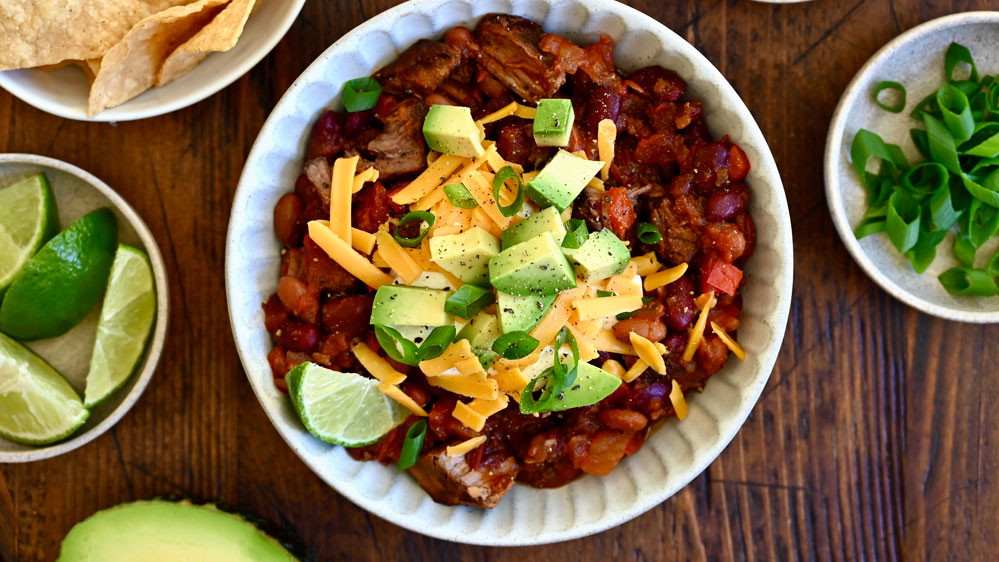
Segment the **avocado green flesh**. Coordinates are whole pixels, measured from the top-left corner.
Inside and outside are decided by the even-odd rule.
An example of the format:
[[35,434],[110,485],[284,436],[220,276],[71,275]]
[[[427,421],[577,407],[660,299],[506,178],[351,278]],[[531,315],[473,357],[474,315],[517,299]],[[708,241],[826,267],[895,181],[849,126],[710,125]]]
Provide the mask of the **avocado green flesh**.
[[557,295],[539,296],[534,295],[522,296],[512,295],[500,292],[497,301],[497,307],[499,315],[499,325],[503,333],[508,333],[516,331],[530,332],[549,311]]
[[478,355],[487,350],[490,350],[493,343],[496,339],[502,335],[499,321],[496,315],[485,312],[480,312],[472,318],[458,333],[456,339],[467,339],[474,352]]
[[499,291],[521,296],[538,295],[553,295],[562,290],[574,288],[577,284],[573,269],[550,233],[545,232],[529,240],[511,247],[492,258],[489,263],[489,275],[491,284]]
[[498,239],[485,230],[479,227],[474,227],[460,234],[436,236],[430,239],[431,260],[445,270],[467,283],[484,284],[488,281],[488,264],[490,259],[500,253],[500,243]]
[[627,267],[631,256],[627,247],[610,229],[605,229],[590,233],[586,241],[578,248],[574,249],[564,248],[563,252],[572,264],[577,275],[588,282],[595,282],[621,273]]
[[585,362],[579,362],[577,369],[577,376],[572,385],[563,390],[561,397],[555,400],[552,407],[552,411],[559,411],[596,404],[614,392],[622,382],[619,378],[604,370]]
[[423,133],[428,146],[435,151],[465,157],[474,157],[482,154],[481,133],[476,125],[468,107],[440,105],[432,105],[427,114],[423,127]]
[[376,292],[370,319],[371,324],[394,326],[440,326],[453,324],[454,318],[444,310],[445,301],[454,292],[445,290],[410,287],[395,285],[384,285]]
[[297,560],[280,543],[241,517],[221,511],[213,506],[196,506],[186,502],[177,503],[160,500],[153,500],[125,504],[101,511],[74,526],[63,540],[57,562],[268,562]]
[[527,196],[541,207],[554,206],[560,211],[564,211],[574,200],[603,167],[603,161],[592,161],[577,157],[563,150],[559,150],[555,157],[530,181],[526,187]]
[[537,146],[566,146],[569,142],[574,121],[574,112],[570,99],[541,99],[538,104],[533,125],[533,133]]
[[533,214],[528,218],[504,231],[502,237],[502,249],[507,249],[515,245],[529,240],[545,232],[550,232],[557,244],[561,245],[566,235],[566,230],[561,218],[560,212],[554,207],[548,207],[538,212]]

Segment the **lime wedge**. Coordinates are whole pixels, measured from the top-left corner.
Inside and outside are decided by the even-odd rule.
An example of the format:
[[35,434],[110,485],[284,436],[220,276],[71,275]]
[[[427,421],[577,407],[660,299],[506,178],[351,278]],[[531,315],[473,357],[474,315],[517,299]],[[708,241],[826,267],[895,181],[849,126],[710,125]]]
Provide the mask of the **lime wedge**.
[[58,224],[55,200],[45,175],[41,173],[28,177],[0,190],[0,294],[11,282],[15,276],[42,245],[56,233]]
[[409,416],[409,411],[379,390],[378,381],[357,374],[334,371],[307,362],[299,365],[290,371],[286,378],[294,407],[308,431],[323,441],[348,447],[357,447],[374,443],[394,427],[402,423]]
[[140,361],[153,326],[156,313],[156,295],[152,271],[146,253],[125,245],[119,245],[112,267],[98,325],[93,354],[86,380],[85,404],[88,409],[97,405],[126,383]]
[[101,208],[84,216],[47,242],[14,278],[0,307],[0,330],[20,340],[34,340],[62,335],[82,320],[94,306],[104,292],[117,245],[117,229],[115,216],[108,208]]
[[42,359],[9,337],[0,333],[0,436],[18,442],[30,444],[46,444],[58,441],[70,435],[85,422],[89,414],[75,391],[63,377]]

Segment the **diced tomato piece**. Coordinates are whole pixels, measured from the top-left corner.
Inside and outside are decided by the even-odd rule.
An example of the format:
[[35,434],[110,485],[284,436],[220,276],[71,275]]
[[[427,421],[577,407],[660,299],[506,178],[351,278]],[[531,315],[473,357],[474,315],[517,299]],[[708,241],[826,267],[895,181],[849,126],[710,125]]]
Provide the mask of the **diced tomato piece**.
[[730,148],[729,159],[729,181],[735,181],[744,179],[749,173],[751,166],[747,156],[743,150],[738,145],[732,144]]
[[630,231],[636,220],[634,209],[626,188],[616,187],[606,191],[602,203],[602,212],[613,232],[622,240],[628,240],[630,236]]
[[743,277],[743,273],[737,266],[719,260],[715,261],[705,280],[707,284],[729,295],[735,295]]

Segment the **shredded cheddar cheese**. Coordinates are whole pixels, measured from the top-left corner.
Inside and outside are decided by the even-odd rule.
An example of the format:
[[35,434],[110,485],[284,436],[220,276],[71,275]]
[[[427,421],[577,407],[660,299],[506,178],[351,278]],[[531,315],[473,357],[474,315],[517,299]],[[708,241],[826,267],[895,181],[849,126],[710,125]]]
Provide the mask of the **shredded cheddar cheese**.
[[661,287],[677,281],[684,275],[688,268],[688,263],[682,263],[674,267],[648,275],[644,281],[644,287],[646,291],[653,291]]
[[536,108],[517,104],[517,106],[514,114],[518,117],[530,120],[534,120],[536,116]]
[[611,330],[602,330],[598,333],[594,343],[597,350],[602,351],[627,355],[637,355],[630,345],[625,344],[618,339]]
[[600,177],[594,176],[587,185],[592,188],[598,191],[602,192],[606,191],[606,186],[605,188],[604,182]]
[[456,445],[446,447],[445,452],[446,456],[462,456],[482,445],[486,440],[486,436],[478,436],[465,441]]
[[600,175],[601,179],[605,181],[609,178],[609,174],[610,166],[615,154],[615,144],[617,132],[617,128],[614,122],[610,119],[603,119],[598,123],[597,138],[598,151],[599,159],[605,163],[601,170]]
[[373,167],[370,167],[356,174],[353,181],[352,189],[352,193],[356,194],[362,189],[365,183],[377,181],[379,177],[379,173],[377,169]]
[[413,413],[420,416],[427,417],[428,413],[411,398],[398,387],[387,383],[382,383],[378,385],[379,390],[408,409]]
[[407,285],[411,284],[422,275],[423,270],[405,249],[400,246],[388,231],[384,228],[380,228],[378,232],[374,235],[377,241],[378,251],[382,259],[388,264],[391,269],[397,273]]
[[475,399],[468,404],[469,407],[487,418],[501,411],[507,407],[509,403],[509,399],[507,395],[501,394],[497,399],[493,400]]
[[350,273],[371,287],[376,289],[384,285],[392,284],[393,278],[379,269],[357,252],[346,242],[341,238],[335,235],[328,227],[324,226],[318,221],[309,221],[308,226],[310,238],[326,252],[328,256]]
[[663,376],[666,372],[666,366],[662,355],[659,351],[655,344],[646,338],[632,331],[629,335],[631,343],[641,360],[645,362],[657,372]]
[[697,299],[704,301],[701,305],[701,311],[695,325],[691,328],[687,345],[683,353],[682,357],[684,361],[691,361],[702,340],[707,323],[709,312],[717,302],[713,291],[705,294],[708,295],[707,299]]
[[745,358],[746,354],[740,344],[736,341],[727,333],[717,323],[712,321],[710,323],[712,330],[737,358],[741,360]]
[[630,262],[636,266],[637,275],[644,277],[654,273],[659,270],[661,265],[658,260],[654,252],[650,252],[641,256],[633,257]]
[[351,212],[354,178],[359,156],[345,158],[339,158],[335,161],[332,169],[330,195],[330,220],[329,229],[350,246],[352,238],[351,225]]
[[[419,362],[419,367],[427,377],[433,377],[440,376],[445,372],[453,368],[457,362],[470,358],[478,361],[477,357],[472,350],[470,343],[467,339],[461,339],[451,343],[439,357]],[[481,371],[481,364],[479,368]]]
[[352,352],[361,364],[370,374],[380,381],[392,385],[398,385],[406,379],[407,376],[393,368],[390,363],[367,346],[364,342],[360,342],[352,348]]
[[497,381],[500,392],[508,393],[514,393],[519,395],[530,381],[524,376],[520,368],[516,367],[510,367],[498,371],[492,378]]
[[624,367],[619,361],[612,359],[608,359],[603,363],[601,367],[603,370],[608,372],[620,379],[624,378],[626,374],[626,371]]
[[455,155],[442,154],[422,172],[419,176],[398,192],[392,196],[393,201],[400,205],[408,205],[416,202],[442,184],[466,159]]
[[454,393],[473,398],[481,398],[489,400],[497,399],[499,395],[498,384],[495,380],[491,379],[481,380],[473,376],[459,375],[445,375],[441,375],[427,378],[428,383],[432,385],[449,391]]
[[669,397],[678,419],[683,420],[687,417],[689,409],[681,388],[675,378],[672,382],[672,388]]
[[464,184],[468,189],[486,214],[495,224],[503,229],[508,228],[512,219],[503,215],[500,211],[496,202],[492,194],[492,188],[491,184],[481,173],[473,172],[468,176],[467,180]]
[[637,278],[637,266],[633,263],[629,263],[625,270],[620,274],[607,279],[605,285],[605,290],[614,293],[618,296],[636,296],[640,297],[644,296],[641,280]]
[[486,422],[487,416],[475,410],[468,404],[458,401],[455,406],[452,412],[452,416],[470,429],[477,432],[482,430]]
[[639,377],[650,365],[643,359],[639,358],[626,372],[622,380],[625,382],[630,383]]
[[608,297],[585,298],[574,301],[572,305],[576,310],[580,320],[586,321],[600,318],[611,317],[624,312],[629,312],[642,308],[643,304],[641,296],[612,296]]
[[352,236],[351,244],[353,248],[365,254],[371,254],[375,247],[376,240],[374,235],[365,231],[355,228],[351,228]]

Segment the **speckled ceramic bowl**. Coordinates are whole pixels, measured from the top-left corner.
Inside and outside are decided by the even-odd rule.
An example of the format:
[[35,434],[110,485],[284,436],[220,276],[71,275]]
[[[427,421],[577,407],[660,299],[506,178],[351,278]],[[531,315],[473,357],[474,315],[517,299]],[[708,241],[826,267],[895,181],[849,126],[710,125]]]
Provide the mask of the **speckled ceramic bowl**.
[[23,69],[0,72],[0,86],[22,100],[42,110],[65,118],[88,121],[109,122],[136,120],[165,114],[194,104],[218,92],[246,73],[274,48],[290,27],[304,5],[305,0],[268,0],[261,3],[248,20],[238,43],[230,51],[212,54],[188,73],[163,87],[153,88],[122,104],[104,111],[92,118],[88,117],[87,110],[90,87],[89,80],[82,70],[74,66],[48,72],[36,69]]
[[[885,45],[861,69],[846,89],[834,115],[827,138],[825,164],[826,196],[837,231],[852,256],[867,274],[886,291],[906,304],[929,314],[956,321],[984,323],[999,322],[999,297],[971,297],[950,295],[939,282],[936,276],[959,263],[952,253],[953,233],[938,246],[937,257],[924,274],[916,274],[907,259],[898,252],[885,235],[872,235],[858,241],[852,233],[866,210],[866,193],[849,159],[850,145],[859,129],[864,128],[879,134],[886,142],[900,145],[910,163],[923,160],[910,140],[909,130],[920,125],[908,116],[915,103],[937,89],[943,81],[943,63],[946,50],[951,42],[958,42],[970,48],[979,71],[984,75],[999,73],[999,12],[973,12],[943,17],[915,27]],[[907,89],[907,106],[902,113],[894,114],[881,109],[871,101],[871,89],[884,80],[901,82]],[[999,239],[994,239],[979,250],[979,259],[985,261],[999,249]]]
[[[273,111],[249,155],[232,209],[226,257],[227,294],[235,340],[248,377],[265,411],[290,446],[317,474],[347,498],[380,517],[417,532],[457,542],[497,545],[525,545],[562,541],[595,533],[629,520],[664,501],[701,472],[724,449],[747,417],[768,379],[783,338],[791,294],[792,270],[791,228],[782,183],[765,139],[741,99],[718,71],[687,42],[648,16],[612,0],[501,0],[465,1],[415,0],[376,16],[340,39],[300,76]],[[310,126],[326,106],[338,106],[338,95],[346,79],[368,75],[393,59],[419,38],[436,37],[455,25],[473,25],[484,13],[505,12],[525,16],[578,41],[591,42],[604,32],[616,40],[616,63],[627,71],[654,63],[675,69],[688,82],[691,95],[702,101],[715,135],[729,134],[746,151],[754,167],[748,180],[752,193],[751,209],[758,231],[757,251],[748,266],[740,340],[749,355],[745,361],[731,360],[724,370],[711,379],[704,392],[690,396],[690,415],[685,421],[669,420],[642,448],[606,477],[586,476],[562,488],[545,490],[516,485],[493,511],[435,504],[411,477],[377,463],[352,461],[343,448],[327,445],[309,435],[298,420],[287,397],[274,387],[266,356],[273,343],[264,328],[261,304],[275,289],[281,250],[272,228],[272,210],[280,195],[291,190],[300,171]]]
[[[127,383],[91,412],[87,422],[69,438],[51,445],[41,446],[22,445],[0,438],[0,462],[27,462],[53,457],[73,450],[100,436],[124,416],[140,397],[153,375],[165,341],[169,311],[168,287],[163,260],[152,234],[137,213],[109,186],[91,174],[73,165],[47,157],[24,154],[0,154],[0,186],[4,187],[32,174],[45,172],[54,194],[61,228],[65,228],[85,214],[100,207],[110,207],[117,220],[119,242],[141,249],[149,256],[157,291],[157,311],[154,328],[140,365]],[[82,397],[94,342],[100,310],[99,303],[82,322],[62,336],[26,343],[30,348],[63,374]]]

